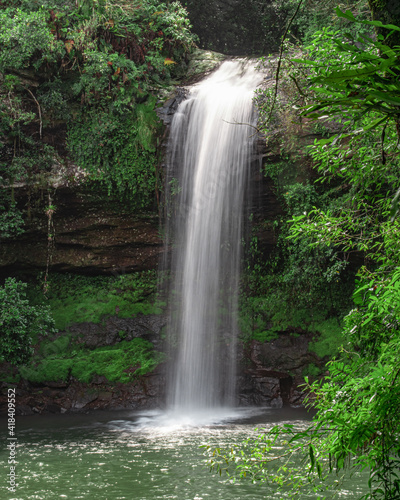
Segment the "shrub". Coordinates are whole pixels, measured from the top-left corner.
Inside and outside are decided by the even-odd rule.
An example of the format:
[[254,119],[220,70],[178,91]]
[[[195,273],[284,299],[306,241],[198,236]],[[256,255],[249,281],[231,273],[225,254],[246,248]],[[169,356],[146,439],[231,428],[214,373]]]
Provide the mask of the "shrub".
[[9,362],[15,364],[22,364],[27,362],[33,353],[32,342],[37,341],[40,336],[55,332],[54,323],[48,307],[40,306],[32,306],[26,298],[26,284],[13,278],[8,278],[3,287],[0,287],[0,357]]

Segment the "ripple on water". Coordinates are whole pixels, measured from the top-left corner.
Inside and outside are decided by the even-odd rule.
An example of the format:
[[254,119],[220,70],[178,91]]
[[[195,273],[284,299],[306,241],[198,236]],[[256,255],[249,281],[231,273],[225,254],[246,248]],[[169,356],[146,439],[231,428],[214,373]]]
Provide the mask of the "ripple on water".
[[[264,486],[248,484],[226,484],[223,477],[210,473],[205,464],[200,444],[223,447],[239,441],[257,433],[256,428],[272,425],[279,421],[289,420],[303,426],[307,424],[304,411],[287,414],[278,410],[241,410],[236,413],[238,420],[234,424],[232,411],[207,420],[207,425],[201,426],[199,420],[176,419],[158,412],[136,414],[129,412],[118,414],[76,416],[35,419],[21,419],[19,424],[18,445],[18,494],[13,498],[0,494],[1,498],[12,500],[94,499],[99,500],[156,500],[160,499],[197,500],[254,500],[276,498],[274,491]],[[351,497],[351,491],[346,491],[340,496]]]

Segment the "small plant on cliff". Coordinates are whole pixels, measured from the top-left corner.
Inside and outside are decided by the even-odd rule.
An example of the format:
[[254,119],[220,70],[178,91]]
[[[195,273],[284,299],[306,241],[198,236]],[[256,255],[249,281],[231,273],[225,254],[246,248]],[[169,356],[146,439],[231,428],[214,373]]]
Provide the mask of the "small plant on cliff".
[[3,287],[0,287],[0,357],[5,361],[15,364],[22,364],[27,362],[30,358],[33,352],[32,343],[37,340],[41,336],[50,333],[55,333],[54,322],[51,316],[48,308],[41,306],[36,307],[29,304],[25,294],[26,284],[13,278],[8,278]]

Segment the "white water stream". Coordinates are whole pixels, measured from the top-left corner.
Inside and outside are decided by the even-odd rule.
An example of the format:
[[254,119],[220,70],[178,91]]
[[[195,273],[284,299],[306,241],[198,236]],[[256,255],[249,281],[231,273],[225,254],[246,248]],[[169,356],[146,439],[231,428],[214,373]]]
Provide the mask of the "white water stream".
[[237,322],[237,294],[241,252],[243,203],[254,140],[255,115],[253,109],[254,91],[264,77],[254,69],[254,63],[237,60],[224,62],[218,70],[191,90],[189,98],[180,105],[172,121],[169,149],[169,184],[178,200],[168,234],[169,242],[172,246],[172,269],[175,280],[170,296],[173,303],[169,328],[170,337],[178,347],[169,387],[168,402],[170,410],[185,414],[234,405]]

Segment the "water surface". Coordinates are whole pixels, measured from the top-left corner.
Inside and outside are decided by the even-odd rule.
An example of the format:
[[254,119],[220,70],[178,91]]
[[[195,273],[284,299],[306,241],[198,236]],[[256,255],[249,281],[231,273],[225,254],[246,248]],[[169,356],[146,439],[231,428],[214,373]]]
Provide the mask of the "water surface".
[[[93,414],[20,417],[17,422],[18,454],[17,472],[19,485],[16,494],[7,492],[5,480],[1,485],[0,497],[15,500],[89,499],[102,500],[143,500],[166,499],[189,500],[251,500],[279,498],[275,490],[265,485],[254,485],[250,483],[226,484],[226,478],[209,472],[200,445],[205,444],[222,447],[239,442],[257,432],[256,428],[272,426],[277,422],[295,422],[300,426],[305,426],[310,417],[305,410],[241,409],[218,414],[213,418],[188,416],[179,421],[176,416],[155,412],[97,412]],[[341,493],[340,497],[358,498],[353,494],[358,490],[357,481],[352,480],[349,488]],[[7,458],[3,447],[2,454],[3,464]],[[304,495],[304,499],[317,497]],[[5,471],[5,479],[8,467],[3,466]]]

